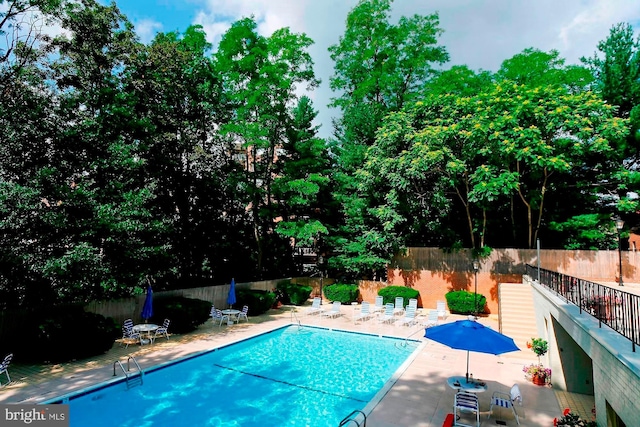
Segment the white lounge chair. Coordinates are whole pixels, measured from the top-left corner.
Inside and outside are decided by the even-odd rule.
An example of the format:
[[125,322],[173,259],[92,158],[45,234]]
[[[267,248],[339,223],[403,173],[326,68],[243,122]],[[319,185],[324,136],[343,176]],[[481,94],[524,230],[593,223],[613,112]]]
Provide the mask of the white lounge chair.
[[444,301],[437,301],[437,306],[436,308],[438,315],[439,318],[446,319],[447,312],[446,311],[446,305]]
[[2,362],[0,362],[0,374],[5,373],[7,377],[8,381],[5,385],[9,384],[11,381],[8,370],[8,368],[12,359],[13,355],[12,353],[6,355]]
[[382,323],[389,323],[393,322],[394,318],[394,304],[390,303],[386,303],[385,310],[383,314],[379,316],[378,321]]
[[427,319],[423,322],[423,326],[427,327],[437,326],[439,322],[439,318],[438,313],[436,310],[430,310],[428,314]]
[[321,307],[321,298],[319,297],[314,297],[311,307],[307,308],[305,312],[306,315],[311,315],[320,313],[323,311]]
[[394,314],[400,314],[404,313],[404,298],[402,297],[396,297],[395,300]]
[[385,308],[384,302],[384,298],[381,296],[377,296],[375,300],[375,304],[370,307],[371,312],[374,313],[380,312],[384,312]]
[[370,319],[373,315],[370,310],[370,303],[366,302],[361,303],[361,309],[359,313],[355,313],[354,316],[354,323],[358,321],[359,320],[366,320]]
[[511,389],[509,394],[497,391],[492,394],[491,401],[491,405],[489,411],[488,418],[492,415],[494,406],[503,407],[501,408],[511,409],[518,425],[520,425],[518,415],[515,409],[515,404],[518,403],[521,407],[522,403],[522,396],[520,392],[518,384],[514,384]]
[[405,314],[405,316],[401,319],[396,322],[396,324],[401,325],[405,325],[410,326],[416,323],[416,310],[417,309],[412,306],[407,306]]
[[341,314],[341,302],[339,301],[334,301],[331,309],[326,311],[323,311],[319,314],[322,316],[334,318],[340,316]]
[[414,307],[417,311],[417,308],[418,300],[414,298],[410,298],[412,299],[409,299],[409,306],[410,306]]

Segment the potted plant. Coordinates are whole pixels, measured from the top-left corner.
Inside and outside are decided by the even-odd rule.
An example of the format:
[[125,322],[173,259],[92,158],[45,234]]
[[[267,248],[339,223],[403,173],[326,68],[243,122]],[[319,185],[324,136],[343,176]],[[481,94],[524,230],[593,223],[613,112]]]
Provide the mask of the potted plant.
[[545,355],[548,351],[548,341],[541,338],[532,338],[530,342],[527,342],[527,347],[531,349],[536,355],[538,359],[538,363],[536,364],[527,365],[522,369],[526,373],[526,377],[531,379],[534,384],[539,385],[547,385],[550,381],[551,373],[551,369],[544,367],[540,360],[540,357]]
[[523,371],[526,377],[531,380],[534,384],[539,385],[545,385],[550,383],[551,373],[551,368],[546,368],[541,364],[532,364],[524,366]]
[[548,351],[548,342],[541,338],[531,338],[531,342],[527,342],[527,347],[531,349],[538,357],[538,363],[541,364],[540,357],[545,355]]

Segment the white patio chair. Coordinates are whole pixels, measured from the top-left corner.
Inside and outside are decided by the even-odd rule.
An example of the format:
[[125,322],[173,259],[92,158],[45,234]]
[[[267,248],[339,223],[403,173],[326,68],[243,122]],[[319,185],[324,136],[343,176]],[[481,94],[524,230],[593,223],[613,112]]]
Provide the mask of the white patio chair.
[[319,297],[314,297],[311,307],[307,308],[305,311],[304,315],[309,315],[318,314],[322,312],[321,303],[321,298]]
[[401,325],[405,325],[410,326],[416,323],[416,310],[417,309],[412,306],[407,306],[405,314],[405,316],[401,319],[396,322],[396,324]]
[[358,321],[359,320],[367,320],[371,318],[372,314],[370,310],[370,303],[368,302],[363,302],[361,305],[361,309],[359,313],[354,313],[354,323]]
[[0,374],[5,373],[7,377],[8,381],[5,385],[11,383],[10,374],[9,376],[8,368],[12,359],[13,355],[12,353],[6,355],[2,362],[0,362]]
[[322,311],[320,314],[321,316],[333,318],[337,317],[341,315],[341,302],[339,301],[334,301],[331,309],[326,311]]
[[509,394],[502,392],[497,391],[493,393],[491,399],[491,403],[488,416],[486,417],[488,418],[492,415],[494,405],[502,408],[511,409],[518,425],[520,425],[519,421],[519,417],[515,409],[515,404],[517,403],[522,407],[522,396],[520,392],[518,384],[514,384],[511,389]]
[[243,317],[247,323],[248,321],[248,306],[246,305],[244,305],[241,311],[237,316],[237,322],[238,320],[238,324]]
[[229,315],[225,314],[223,314],[221,310],[212,307],[211,312],[210,314],[214,323],[218,322],[218,323],[219,328],[222,324],[224,320],[225,322],[229,320]]
[[371,312],[374,313],[380,312],[384,312],[385,308],[384,302],[384,298],[381,296],[377,296],[375,300],[375,301],[374,305],[370,307]]
[[390,303],[387,303],[385,307],[385,311],[384,312],[377,320],[381,323],[391,323],[394,319],[394,304]]
[[475,414],[476,422],[476,426],[480,427],[479,410],[479,402],[478,398],[475,394],[462,391],[456,393],[454,400],[453,412],[454,414],[454,426],[459,426],[472,427],[468,424],[463,424],[459,422],[462,414],[462,412],[472,412]]
[[395,299],[394,314],[400,314],[404,313],[404,298],[402,297],[396,297]]
[[439,318],[438,313],[436,310],[430,310],[428,314],[427,319],[423,322],[423,326],[427,327],[437,326],[439,322]]
[[130,319],[126,319],[123,324],[122,330],[123,334],[121,343],[124,344],[127,349],[129,345],[134,344],[141,342],[142,337],[140,333],[133,330],[133,321]]
[[414,298],[410,298],[412,299],[409,299],[409,305],[417,310],[417,308],[418,300]]
[[439,318],[446,319],[447,314],[446,309],[446,305],[444,301],[437,301],[437,306],[436,308],[438,315]]
[[168,319],[164,319],[163,325],[157,328],[154,334],[150,336],[151,342],[154,343],[156,338],[163,336],[168,340],[169,339],[168,332],[168,328],[170,324],[170,320]]

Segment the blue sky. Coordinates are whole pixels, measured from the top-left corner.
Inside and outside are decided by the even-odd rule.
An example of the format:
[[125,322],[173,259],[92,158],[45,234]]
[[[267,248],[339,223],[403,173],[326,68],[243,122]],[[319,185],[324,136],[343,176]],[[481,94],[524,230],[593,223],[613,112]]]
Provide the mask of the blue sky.
[[[405,15],[439,13],[441,26],[445,31],[439,41],[449,50],[451,60],[444,68],[464,63],[473,69],[498,70],[502,61],[530,46],[546,51],[556,49],[570,63],[578,63],[581,56],[592,56],[599,40],[606,38],[611,26],[619,22],[630,22],[640,29],[640,1],[633,0],[395,0],[392,7],[394,17]],[[276,29],[289,26],[293,32],[304,32],[316,42],[309,50],[315,62],[316,75],[322,80],[321,86],[310,95],[319,114],[318,123],[322,125],[320,133],[324,138],[331,134],[331,117],[337,113],[326,108],[332,95],[327,85],[333,70],[333,64],[327,51],[328,46],[336,43],[344,31],[347,12],[357,4],[357,0],[116,0],[116,4],[132,21],[142,41],[149,42],[158,31],[183,31],[191,24],[201,24],[214,47],[233,21],[253,14],[259,24],[258,31],[268,36]]]

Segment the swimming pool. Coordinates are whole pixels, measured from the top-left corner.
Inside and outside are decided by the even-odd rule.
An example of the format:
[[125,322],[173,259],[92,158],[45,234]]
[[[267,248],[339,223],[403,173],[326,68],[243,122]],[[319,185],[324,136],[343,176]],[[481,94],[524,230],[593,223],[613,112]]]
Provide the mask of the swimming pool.
[[288,326],[144,373],[143,385],[128,389],[125,381],[68,397],[70,408],[70,426],[77,427],[224,426],[337,426],[341,420],[353,410],[364,408],[412,355],[419,346],[419,342],[386,337],[311,327]]

